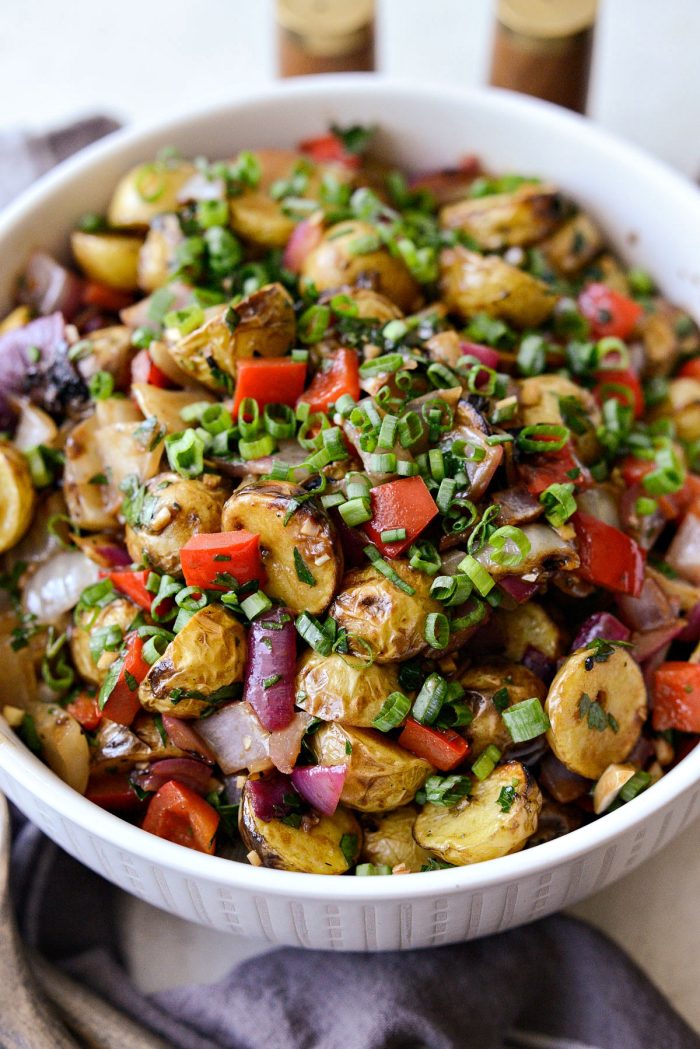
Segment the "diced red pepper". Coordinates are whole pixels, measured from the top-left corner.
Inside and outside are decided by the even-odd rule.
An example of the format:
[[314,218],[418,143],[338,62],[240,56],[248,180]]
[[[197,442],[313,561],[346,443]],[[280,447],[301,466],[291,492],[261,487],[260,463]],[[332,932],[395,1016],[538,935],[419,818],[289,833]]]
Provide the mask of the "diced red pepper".
[[80,693],[74,700],[67,705],[66,709],[81,725],[87,731],[92,732],[96,730],[102,718],[102,712],[99,708],[96,696],[92,696],[87,693]]
[[413,754],[426,760],[436,768],[442,771],[449,771],[459,766],[469,754],[471,749],[467,740],[451,729],[438,729],[423,725],[409,716],[398,739],[398,743]]
[[624,340],[631,336],[638,321],[643,313],[643,308],[637,302],[602,283],[593,282],[587,285],[580,294],[578,298],[579,309],[590,325],[592,336],[597,339],[607,336],[613,336]]
[[215,809],[198,794],[175,779],[164,784],[151,799],[142,826],[144,830],[170,841],[204,853],[213,854],[215,849],[215,840],[220,818]]
[[[694,474],[688,473],[686,477],[682,488],[678,491],[655,497],[661,512],[667,520],[674,520],[682,515],[691,507],[700,506],[700,477]],[[642,482],[644,477],[655,468],[654,460],[639,459],[633,456],[627,456],[619,466],[620,471],[627,488],[631,488]]]
[[308,403],[312,412],[325,412],[330,404],[335,403],[343,394],[348,394],[356,400],[360,397],[359,366],[357,355],[351,349],[341,348],[327,357],[322,368],[315,374],[308,388],[299,398],[299,402]]
[[236,418],[241,402],[249,397],[255,400],[261,408],[273,402],[293,406],[303,391],[306,378],[306,364],[286,358],[275,358],[267,359],[257,358],[240,360],[237,365],[236,382],[232,413]]
[[[370,493],[372,519],[364,527],[367,536],[385,556],[395,558],[401,555],[438,514],[438,508],[423,479],[419,475],[394,481],[373,488]],[[403,527],[406,531],[405,539],[389,543],[383,542],[380,533]]]
[[583,490],[593,485],[593,480],[587,468],[581,464],[575,456],[571,444],[567,443],[563,448],[556,452],[532,456],[522,460],[518,466],[518,475],[532,496],[537,497],[553,483],[574,483],[578,489]]
[[622,531],[579,510],[571,519],[576,531],[581,564],[577,573],[584,579],[594,584],[613,591],[625,593],[636,597],[640,595],[644,580],[645,554],[639,545]]
[[114,770],[116,771],[103,771],[91,774],[86,792],[86,797],[102,808],[110,811],[121,812],[138,810],[144,805],[144,801],[139,798],[129,781],[127,772]]
[[690,378],[700,380],[700,357],[697,357],[685,362],[678,372],[678,376],[684,378]]
[[607,369],[596,372],[597,383],[594,389],[594,394],[600,405],[606,399],[614,399],[625,405],[633,408],[634,418],[640,419],[644,412],[644,397],[642,387],[638,377],[631,369]]
[[653,699],[652,724],[655,731],[674,729],[685,732],[700,732],[700,664],[681,662],[665,662],[654,672],[652,689]]
[[141,708],[138,696],[138,687],[146,676],[150,668],[142,655],[144,643],[137,633],[131,633],[126,636],[126,652],[119,660],[121,664],[117,680],[102,709],[102,715],[110,720],[125,725],[130,725]]
[[298,144],[300,151],[311,157],[317,163],[340,163],[351,169],[358,169],[361,163],[361,159],[358,155],[348,151],[340,138],[331,132],[324,135],[304,140]]
[[180,551],[182,569],[188,585],[215,590],[228,590],[232,588],[227,582],[216,582],[216,576],[233,576],[238,584],[244,584],[256,579],[264,587],[266,580],[266,575],[260,554],[259,535],[242,529],[236,531],[198,534],[190,538]]
[[155,595],[146,589],[146,582],[150,573],[149,569],[143,570],[119,570],[110,572],[109,577],[114,587],[125,595],[137,605],[149,612]]
[[98,282],[89,281],[84,284],[82,298],[83,304],[97,306],[110,312],[117,312],[130,306],[134,300],[134,296],[129,292],[113,288]]
[[172,389],[175,385],[172,381],[153,361],[148,351],[144,349],[136,354],[131,362],[131,377],[132,383],[146,383],[164,389]]

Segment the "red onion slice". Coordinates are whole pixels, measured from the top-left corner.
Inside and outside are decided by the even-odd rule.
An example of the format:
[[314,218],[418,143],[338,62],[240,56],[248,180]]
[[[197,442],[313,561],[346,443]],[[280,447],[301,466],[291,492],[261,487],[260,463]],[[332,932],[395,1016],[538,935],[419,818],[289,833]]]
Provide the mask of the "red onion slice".
[[633,631],[642,632],[654,629],[676,621],[676,610],[659,584],[646,574],[640,595],[636,597],[621,594],[617,596],[617,606],[625,623]]
[[209,764],[216,764],[216,758],[207,744],[193,726],[182,719],[163,714],[162,719],[163,727],[171,743],[182,750],[196,754]]
[[167,758],[151,763],[146,769],[133,773],[131,778],[142,790],[155,792],[167,782],[175,780],[204,796],[209,791],[211,783],[211,768],[206,764],[191,758]]
[[628,641],[631,631],[613,615],[607,612],[598,612],[588,617],[581,626],[571,646],[571,651],[575,651],[589,644],[596,639],[605,639],[611,641]]
[[344,785],[347,773],[347,766],[343,765],[331,766],[318,765],[295,768],[291,775],[291,782],[298,792],[314,809],[325,815],[332,816],[336,811]]
[[637,662],[642,663],[656,655],[661,649],[667,649],[671,642],[677,638],[683,629],[682,621],[676,620],[675,622],[647,631],[632,634],[631,639],[634,646],[632,652]]
[[528,645],[522,657],[522,664],[529,670],[547,684],[551,683],[556,669],[556,663],[539,650],[532,646]]
[[694,643],[700,640],[700,601],[688,613],[685,627],[678,636],[676,640],[689,643]]
[[519,577],[514,575],[506,575],[499,580],[499,584],[519,605],[529,600],[537,590],[539,584],[536,582],[526,582]]
[[[0,391],[4,394],[20,393],[24,392],[32,373],[39,373],[52,363],[59,348],[65,342],[65,325],[62,315],[57,312],[50,316],[38,318],[23,327],[8,331],[0,335]],[[34,350],[39,350],[39,361],[30,360],[30,356],[35,358]]]
[[490,347],[470,342],[460,341],[460,348],[463,354],[473,357],[488,368],[497,369],[500,363],[500,353],[496,350]]
[[237,701],[226,706],[211,716],[198,722],[197,732],[204,740],[223,772],[228,775],[247,770],[252,772],[269,769],[272,764],[269,755],[269,734],[263,727],[251,707],[245,702]]
[[312,716],[303,712],[296,712],[291,721],[285,728],[272,732],[269,737],[268,746],[269,758],[279,771],[287,774],[291,773],[300,752],[302,740]]
[[320,243],[323,238],[323,219],[321,215],[314,215],[298,223],[291,235],[284,250],[283,259],[284,267],[295,273],[299,273],[307,257]]
[[245,786],[245,791],[249,793],[253,810],[256,817],[264,822],[269,822],[274,819],[281,819],[290,813],[291,807],[286,798],[295,793],[290,777],[275,772],[260,779],[248,780]]
[[271,611],[251,625],[248,641],[249,649],[244,691],[244,698],[254,710],[263,726],[270,732],[285,728],[291,721],[294,715],[294,679],[296,664],[296,633],[293,617],[289,611],[277,608]]
[[42,316],[57,312],[62,313],[66,320],[71,321],[78,311],[82,303],[83,283],[77,276],[61,265],[49,255],[42,252],[35,252],[30,258],[23,275],[18,295],[19,301],[29,306]]

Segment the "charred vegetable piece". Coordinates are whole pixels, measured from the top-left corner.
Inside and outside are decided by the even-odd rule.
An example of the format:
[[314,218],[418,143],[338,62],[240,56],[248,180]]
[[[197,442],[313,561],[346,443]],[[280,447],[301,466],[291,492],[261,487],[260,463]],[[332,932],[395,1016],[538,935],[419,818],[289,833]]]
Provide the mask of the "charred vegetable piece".
[[480,313],[502,319],[520,328],[538,327],[551,315],[557,297],[545,283],[507,263],[495,255],[480,255],[465,248],[456,247],[443,250],[440,260],[442,293],[449,308],[467,320]]
[[308,713],[327,722],[338,721],[348,726],[370,728],[389,695],[399,690],[398,667],[391,664],[364,666],[359,664],[358,660],[335,653],[327,657],[309,649],[298,661],[295,683],[296,703]]
[[165,839],[206,854],[213,854],[215,850],[215,841],[220,818],[216,810],[194,791],[180,782],[173,780],[164,784],[152,798],[142,825],[144,830]]
[[470,198],[445,206],[440,213],[440,222],[445,228],[458,230],[469,235],[483,250],[497,250],[510,246],[524,246],[535,243],[552,231],[562,218],[563,204],[561,196],[556,190],[537,184],[523,186],[511,193],[490,194],[483,197]]
[[387,813],[368,815],[363,818],[364,838],[361,858],[365,862],[392,867],[398,867],[409,872],[419,872],[429,861],[430,855],[416,843],[413,832],[418,810],[411,804]]

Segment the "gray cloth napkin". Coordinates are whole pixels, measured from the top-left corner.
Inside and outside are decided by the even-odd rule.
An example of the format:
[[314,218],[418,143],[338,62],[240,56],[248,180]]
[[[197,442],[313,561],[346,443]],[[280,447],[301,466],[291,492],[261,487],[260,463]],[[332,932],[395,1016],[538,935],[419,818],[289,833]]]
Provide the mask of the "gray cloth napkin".
[[[29,944],[168,1041],[176,1049],[699,1049],[700,1041],[646,977],[619,949],[596,931],[571,918],[559,916],[488,939],[426,951],[361,955],[283,949],[242,963],[216,984],[187,986],[143,997],[131,982],[124,967],[116,918],[119,890],[73,860],[15,812],[13,855],[13,891],[21,934]],[[107,118],[95,118],[42,138],[0,133],[0,206],[51,165],[118,126]]]

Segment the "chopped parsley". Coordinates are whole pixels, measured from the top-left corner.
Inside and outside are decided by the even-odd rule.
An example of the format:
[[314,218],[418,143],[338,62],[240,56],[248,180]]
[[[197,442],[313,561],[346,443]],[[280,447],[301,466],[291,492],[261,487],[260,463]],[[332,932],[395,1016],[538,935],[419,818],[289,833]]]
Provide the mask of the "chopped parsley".
[[309,569],[297,547],[295,545],[293,554],[296,573],[299,581],[311,587],[316,586],[316,580]]
[[606,712],[600,702],[591,699],[587,693],[582,693],[578,706],[579,717],[586,720],[589,729],[600,732],[610,729],[616,733],[619,731],[619,726],[617,721],[613,715]]

